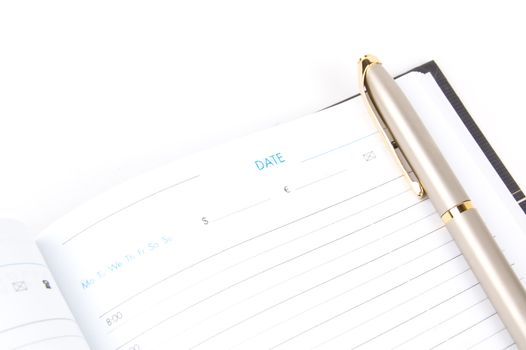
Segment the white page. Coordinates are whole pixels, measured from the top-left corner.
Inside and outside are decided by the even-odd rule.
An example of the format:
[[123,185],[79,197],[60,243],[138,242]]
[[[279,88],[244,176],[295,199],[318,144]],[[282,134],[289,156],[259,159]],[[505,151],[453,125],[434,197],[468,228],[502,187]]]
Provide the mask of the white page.
[[0,349],[19,350],[52,350],[89,349],[79,329],[59,291],[50,273],[44,263],[34,243],[33,238],[21,225],[13,221],[0,219]]
[[[69,215],[51,227],[38,239],[38,243],[93,349],[171,349],[364,348],[483,347],[502,348],[512,346],[513,342],[428,200],[419,201],[406,184],[364,110],[361,99],[353,99],[340,105],[177,162],[119,187]],[[269,167],[259,170],[257,161],[266,161]]]

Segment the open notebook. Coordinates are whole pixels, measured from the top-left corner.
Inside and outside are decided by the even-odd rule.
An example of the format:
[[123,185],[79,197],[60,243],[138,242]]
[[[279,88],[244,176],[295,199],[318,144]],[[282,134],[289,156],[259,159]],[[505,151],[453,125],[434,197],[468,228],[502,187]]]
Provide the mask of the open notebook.
[[[360,98],[352,98],[324,110],[183,159],[113,189],[59,220],[38,237],[37,243],[46,262],[88,343],[93,350],[199,349],[478,348],[498,349],[513,348],[514,344],[428,199],[419,200],[410,190],[375,129]],[[425,119],[438,144],[445,150],[473,200],[520,278],[526,276],[526,259],[518,248],[526,244],[526,215],[518,203],[523,195],[478,131],[434,63],[429,63],[396,79]]]

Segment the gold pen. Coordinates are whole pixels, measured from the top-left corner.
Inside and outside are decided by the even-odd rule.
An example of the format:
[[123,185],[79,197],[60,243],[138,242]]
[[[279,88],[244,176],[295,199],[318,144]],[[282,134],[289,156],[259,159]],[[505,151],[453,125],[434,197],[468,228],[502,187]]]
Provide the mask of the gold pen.
[[504,256],[446,160],[446,156],[438,148],[418,115],[403,92],[378,59],[370,55],[366,55],[359,60],[360,92],[366,103],[367,108],[385,139],[389,149],[393,152],[405,176],[410,182],[412,188],[419,197],[428,196],[457,245],[519,348],[526,350],[526,292]]

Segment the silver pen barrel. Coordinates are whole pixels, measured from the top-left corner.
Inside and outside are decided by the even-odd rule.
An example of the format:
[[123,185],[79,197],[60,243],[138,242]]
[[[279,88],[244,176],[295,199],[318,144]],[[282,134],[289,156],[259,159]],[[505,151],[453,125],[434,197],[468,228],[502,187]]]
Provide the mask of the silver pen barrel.
[[377,115],[388,128],[394,140],[391,147],[398,147],[415,173],[428,196],[480,283],[515,342],[520,349],[526,350],[526,291],[512,269],[478,213],[443,155],[425,127],[422,121],[398,85],[378,60],[371,56],[365,56],[360,62],[367,102],[371,104]]

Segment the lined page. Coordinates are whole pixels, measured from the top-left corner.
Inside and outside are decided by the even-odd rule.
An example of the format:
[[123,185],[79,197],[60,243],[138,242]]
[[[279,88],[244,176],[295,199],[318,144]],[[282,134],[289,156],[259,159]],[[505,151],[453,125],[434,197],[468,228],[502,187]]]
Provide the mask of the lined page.
[[420,200],[411,192],[358,99],[352,99],[340,105],[185,159],[121,186],[72,213],[51,227],[38,239],[38,243],[93,349],[131,350],[160,349],[278,349],[478,348],[505,349],[514,347],[513,342],[449,234],[428,200]]
[[68,350],[72,349],[87,350],[88,347],[76,323],[66,305],[50,273],[34,245],[33,236],[27,232],[23,226],[13,221],[0,220],[0,348],[4,350]]

